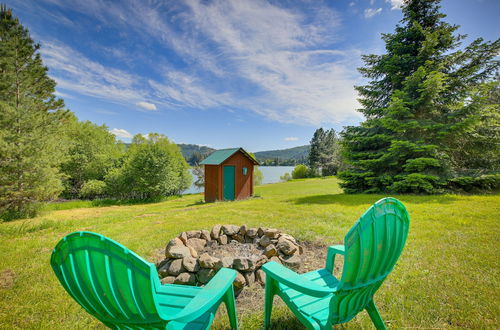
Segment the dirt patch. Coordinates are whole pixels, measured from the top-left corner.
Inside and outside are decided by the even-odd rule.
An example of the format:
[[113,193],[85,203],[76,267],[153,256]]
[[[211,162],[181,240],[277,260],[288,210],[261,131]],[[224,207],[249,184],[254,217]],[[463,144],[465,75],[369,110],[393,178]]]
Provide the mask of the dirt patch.
[[0,272],[0,289],[10,289],[14,285],[16,277],[16,275],[14,271],[10,269],[5,269]]
[[143,214],[134,216],[134,218],[143,217],[151,217],[158,216],[161,214],[159,213],[146,213],[148,214]]
[[50,248],[44,247],[46,248],[41,248],[35,249],[35,253],[50,253],[54,250],[51,248]]
[[263,248],[259,249],[256,244],[246,243],[237,243],[235,240],[225,245],[215,245],[205,249],[204,253],[205,252],[214,257],[221,259],[224,257],[257,257],[262,255]]

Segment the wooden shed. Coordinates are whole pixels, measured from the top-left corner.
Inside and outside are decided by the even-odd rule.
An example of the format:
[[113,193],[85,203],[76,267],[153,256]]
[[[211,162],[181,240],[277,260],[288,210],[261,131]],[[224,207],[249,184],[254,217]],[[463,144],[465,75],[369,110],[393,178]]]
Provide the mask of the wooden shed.
[[253,169],[254,165],[259,165],[256,159],[241,148],[225,149],[217,150],[210,155],[199,164],[204,165],[205,182],[204,193],[206,202],[212,202],[216,200],[239,200],[248,198],[253,195]]

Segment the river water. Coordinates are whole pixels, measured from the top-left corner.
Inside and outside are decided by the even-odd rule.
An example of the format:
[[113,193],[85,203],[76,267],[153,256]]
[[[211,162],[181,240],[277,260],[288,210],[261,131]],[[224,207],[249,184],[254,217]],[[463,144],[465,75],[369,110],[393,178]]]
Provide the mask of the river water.
[[[258,167],[263,174],[263,180],[262,184],[266,184],[280,182],[280,177],[287,173],[287,171],[290,175],[294,167],[292,166],[260,166]],[[203,192],[203,188],[198,188],[193,184],[189,189],[184,191],[183,194],[188,194],[199,193]],[[193,182],[196,180],[193,176]],[[190,169],[190,173],[192,174],[192,170]]]

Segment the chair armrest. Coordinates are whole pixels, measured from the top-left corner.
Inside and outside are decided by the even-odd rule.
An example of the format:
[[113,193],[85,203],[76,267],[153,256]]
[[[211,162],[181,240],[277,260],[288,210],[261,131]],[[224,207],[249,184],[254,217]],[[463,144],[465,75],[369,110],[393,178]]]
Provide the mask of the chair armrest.
[[236,277],[236,271],[226,268],[221,268],[213,278],[209,282],[184,308],[181,312],[173,317],[171,321],[175,321],[185,323],[195,320],[209,310],[215,305],[219,303],[223,297],[232,286],[233,282]]
[[[329,295],[335,291],[331,288],[327,288],[320,286],[309,280],[301,276],[295,272],[278,263],[273,261],[265,264],[262,267],[266,274],[266,282],[270,279],[276,280],[277,282],[282,283],[288,286],[293,289],[305,294],[316,297],[323,297]],[[265,284],[269,286],[269,283]]]
[[329,247],[328,250],[326,262],[326,269],[328,269],[333,274],[334,264],[336,254],[345,255],[345,246],[343,245],[335,245]]

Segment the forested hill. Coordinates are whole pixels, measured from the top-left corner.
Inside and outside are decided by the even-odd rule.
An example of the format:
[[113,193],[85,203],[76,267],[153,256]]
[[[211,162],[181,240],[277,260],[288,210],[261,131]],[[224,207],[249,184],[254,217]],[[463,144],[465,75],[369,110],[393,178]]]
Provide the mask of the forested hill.
[[[309,145],[305,145],[292,148],[279,150],[275,150],[255,152],[254,155],[262,165],[294,165],[304,163],[306,163],[310,147]],[[217,149],[193,144],[178,144],[185,159],[192,165],[194,165],[193,160],[193,155],[197,154],[202,156],[201,159],[205,158],[205,157]]]
[[214,149],[206,146],[202,146],[193,144],[178,144],[184,157],[186,160],[190,160],[193,155],[193,154],[197,153],[201,154],[204,158],[211,153],[217,149]]
[[277,150],[263,151],[254,153],[255,156],[259,161],[262,165],[292,165],[304,163],[307,163],[307,160],[310,148],[310,145],[305,145],[292,148]]

